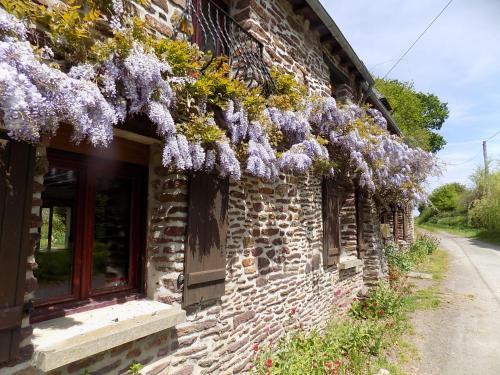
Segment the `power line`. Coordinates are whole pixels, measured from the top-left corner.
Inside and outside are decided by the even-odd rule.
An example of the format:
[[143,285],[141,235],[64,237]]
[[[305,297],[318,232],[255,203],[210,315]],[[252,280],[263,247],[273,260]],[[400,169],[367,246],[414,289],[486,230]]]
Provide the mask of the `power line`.
[[371,71],[376,67],[382,65],[392,62],[398,59],[396,58],[392,58],[392,59],[380,62],[371,66],[369,69]]
[[[465,164],[470,162],[477,158],[483,151],[480,151],[471,158],[461,162],[457,163],[452,163],[442,162],[446,165],[449,166],[457,166]],[[488,138],[487,138],[485,142],[487,142],[494,138],[495,137],[500,134],[500,130],[496,132]]]
[[385,79],[403,59],[410,51],[422,37],[427,31],[437,20],[440,17],[453,1],[454,0],[449,0],[447,4],[444,7],[438,14],[425,29],[411,45],[388,71],[383,78]]
[[486,140],[486,142],[487,142],[498,135],[499,133],[500,135],[500,130],[499,130]]
[[470,162],[477,158],[482,152],[483,151],[480,151],[471,158],[461,162],[457,163],[451,163],[443,162],[445,165],[450,166],[458,166],[469,163]]

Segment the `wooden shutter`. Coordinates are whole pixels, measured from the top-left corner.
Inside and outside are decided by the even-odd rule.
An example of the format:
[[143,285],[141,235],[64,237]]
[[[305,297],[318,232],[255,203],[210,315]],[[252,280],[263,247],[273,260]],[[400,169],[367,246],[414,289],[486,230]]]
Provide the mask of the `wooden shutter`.
[[325,179],[323,181],[323,238],[324,266],[327,267],[333,266],[339,263],[340,259],[340,197],[339,193],[340,189],[336,187],[333,180]]
[[408,234],[409,230],[408,225],[408,211],[407,209],[403,209],[402,213],[403,227],[403,240],[407,241],[409,236]]
[[364,205],[363,198],[361,190],[357,188],[355,193],[356,215],[357,239],[357,250],[358,258],[363,258],[366,253],[366,249],[367,247],[364,238]]
[[13,360],[17,357],[21,334],[21,323],[23,315],[24,287],[26,279],[26,267],[27,257],[30,252],[30,242],[29,231],[31,220],[32,189],[33,185],[34,150],[29,144],[9,140],[0,132],[0,265],[1,269],[0,276],[0,363]]
[[187,245],[186,243],[185,266],[184,295],[184,305],[188,306],[197,303],[221,297],[224,293],[225,287],[226,255],[225,249],[227,226],[227,213],[229,189],[229,179],[222,179],[214,175],[205,173],[195,173],[190,178],[190,182]]
[[398,209],[396,208],[393,212],[393,238],[395,242],[397,242],[399,238],[399,232]]

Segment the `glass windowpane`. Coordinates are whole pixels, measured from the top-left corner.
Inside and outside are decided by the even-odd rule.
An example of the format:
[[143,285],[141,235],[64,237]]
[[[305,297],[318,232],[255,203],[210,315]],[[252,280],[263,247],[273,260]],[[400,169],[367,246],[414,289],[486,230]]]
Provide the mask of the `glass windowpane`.
[[41,209],[42,225],[40,231],[41,236],[39,249],[34,253],[38,268],[33,272],[38,281],[38,289],[35,293],[35,299],[40,300],[70,295],[72,290],[73,258],[73,236],[72,216],[76,205],[78,178],[76,172],[70,169],[55,167],[50,168],[44,179],[45,190],[42,194],[43,207]]
[[98,289],[128,285],[129,277],[130,239],[131,205],[132,184],[130,180],[122,179],[98,178],[96,186],[96,199],[94,221],[94,243],[92,256],[93,260],[92,289]]

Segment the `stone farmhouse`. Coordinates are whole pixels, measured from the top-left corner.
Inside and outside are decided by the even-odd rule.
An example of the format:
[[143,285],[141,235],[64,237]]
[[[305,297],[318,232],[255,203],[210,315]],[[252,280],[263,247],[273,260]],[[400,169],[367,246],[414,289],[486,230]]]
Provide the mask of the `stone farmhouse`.
[[[289,330],[321,328],[332,315],[345,313],[354,297],[388,276],[383,244],[392,241],[403,243],[413,241],[411,208],[390,206],[375,196],[367,196],[348,180],[325,180],[313,175],[283,175],[272,183],[244,174],[240,181],[214,178],[205,174],[170,173],[161,163],[161,140],[137,118],[116,129],[114,141],[108,149],[95,149],[86,143],[72,144],[69,130],[62,126],[55,137],[38,147],[10,140],[1,130],[1,161],[10,178],[0,180],[0,374],[72,374],[123,374],[134,360],[144,365],[143,374],[233,374],[251,371],[254,344],[271,344]],[[375,90],[372,76],[318,0],[153,0],[147,7],[135,2],[125,4],[130,11],[144,19],[153,31],[171,38],[177,32],[174,20],[188,13],[194,27],[193,43],[223,53],[227,43],[239,43],[252,52],[235,57],[236,67],[243,76],[250,70],[259,72],[259,84],[270,84],[267,69],[271,63],[292,72],[311,92],[336,98],[337,102],[369,103],[384,115],[393,134],[400,135],[387,103]],[[55,237],[55,230],[65,235]]]

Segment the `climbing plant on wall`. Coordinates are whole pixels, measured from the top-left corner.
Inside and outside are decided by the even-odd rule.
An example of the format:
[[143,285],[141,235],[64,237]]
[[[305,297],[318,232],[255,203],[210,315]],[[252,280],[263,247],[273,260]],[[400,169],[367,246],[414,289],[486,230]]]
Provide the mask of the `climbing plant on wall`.
[[184,40],[157,38],[147,32],[142,20],[126,14],[121,0],[113,0],[108,2],[71,0],[50,9],[25,0],[8,1],[0,0],[5,12],[0,13],[0,107],[3,122],[10,136],[18,140],[37,143],[41,138],[55,134],[59,125],[64,122],[73,126],[73,141],[78,142],[87,140],[97,147],[105,147],[112,141],[114,126],[139,113],[146,115],[164,140],[163,165],[179,171],[216,169],[221,174],[238,180],[243,172],[268,180],[275,180],[281,172],[290,173],[346,174],[368,191],[395,201],[423,200],[424,196],[422,185],[429,174],[438,170],[432,155],[417,148],[411,148],[386,130],[386,120],[377,110],[352,104],[339,106],[333,98],[314,96],[292,76],[274,68],[271,73],[276,87],[272,96],[266,98],[257,87],[250,88],[243,82],[233,78],[226,58],[212,58]]

